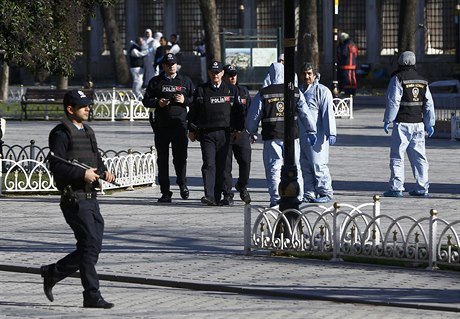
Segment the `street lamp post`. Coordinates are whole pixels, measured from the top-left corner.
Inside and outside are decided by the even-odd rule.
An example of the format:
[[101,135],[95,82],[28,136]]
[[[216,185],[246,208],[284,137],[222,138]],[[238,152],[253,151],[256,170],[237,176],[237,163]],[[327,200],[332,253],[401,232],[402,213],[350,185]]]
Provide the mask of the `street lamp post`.
[[85,43],[86,49],[85,47],[86,55],[85,63],[86,65],[86,76],[85,87],[89,89],[93,88],[92,76],[91,71],[91,33],[92,29],[91,24],[91,18],[89,15],[86,20],[85,31]]
[[298,209],[299,205],[298,199],[299,189],[299,185],[297,179],[297,167],[295,161],[295,151],[294,144],[296,123],[294,118],[295,114],[295,47],[295,0],[285,0],[284,13],[285,24],[284,39],[284,53],[285,57],[284,78],[284,162],[281,171],[281,180],[279,185],[280,201],[280,211],[292,208]]
[[332,93],[334,97],[338,97],[339,93],[337,74],[338,64],[337,58],[338,40],[338,20],[339,4],[339,0],[334,0],[333,24],[333,50],[332,54],[333,56],[333,68],[332,70],[333,74],[332,89]]

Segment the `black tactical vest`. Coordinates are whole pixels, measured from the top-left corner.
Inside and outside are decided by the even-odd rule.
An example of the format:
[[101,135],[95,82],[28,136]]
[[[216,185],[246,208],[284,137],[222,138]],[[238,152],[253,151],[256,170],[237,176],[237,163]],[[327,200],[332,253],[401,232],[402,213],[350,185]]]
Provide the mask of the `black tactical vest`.
[[[174,127],[185,126],[186,121],[187,111],[185,105],[178,103],[170,102],[170,104],[162,108],[158,106],[155,110],[155,122],[158,127]],[[158,85],[156,88],[157,92],[155,92],[158,98],[163,98],[170,99],[176,94],[182,94],[187,97],[191,92],[187,92],[187,88],[185,87],[181,76],[177,75],[174,79],[168,80],[162,76],[162,80],[158,81]]]
[[[260,90],[260,97],[263,104],[264,105],[262,117],[262,140],[284,139],[284,110],[285,106],[284,99],[284,84],[274,84]],[[298,127],[296,122],[295,127],[294,138],[298,138]],[[297,87],[295,92],[297,100],[299,93],[298,88]]]
[[131,55],[132,50],[135,48],[139,51],[143,51],[142,50],[137,44],[133,44],[129,50],[129,53],[130,67],[134,68],[135,67],[143,67],[144,63],[144,57],[135,57]]
[[[68,160],[77,160],[92,167],[97,168],[97,153],[98,151],[97,144],[94,132],[90,127],[84,124],[84,130],[80,130],[69,120],[66,118],[60,122],[62,123],[52,130],[60,130],[64,129],[70,138],[70,144],[67,152],[64,157]],[[97,181],[92,185],[88,184],[81,180],[81,181],[72,183],[71,185],[73,190],[89,192],[94,191],[94,187],[98,186]],[[56,175],[55,179],[58,189],[62,190],[70,182],[62,175],[60,180]]]
[[202,111],[199,116],[198,123],[199,128],[230,128],[230,116],[231,110],[234,100],[234,93],[226,84],[222,82],[218,90],[214,90],[210,85],[205,85],[203,88],[203,96],[198,98],[198,103],[202,104]]
[[90,126],[83,124],[85,130],[78,130],[76,126],[72,122],[67,119],[63,119],[62,123],[66,129],[70,136],[71,144],[66,156],[67,159],[71,160],[75,159],[92,167],[97,168],[97,155],[98,149],[96,139],[94,132]]
[[423,109],[425,101],[425,96],[428,83],[424,78],[420,76],[414,68],[401,71],[396,76],[401,83],[403,90],[403,94],[402,96],[399,110],[395,120],[396,122],[411,123],[418,123],[423,122]]

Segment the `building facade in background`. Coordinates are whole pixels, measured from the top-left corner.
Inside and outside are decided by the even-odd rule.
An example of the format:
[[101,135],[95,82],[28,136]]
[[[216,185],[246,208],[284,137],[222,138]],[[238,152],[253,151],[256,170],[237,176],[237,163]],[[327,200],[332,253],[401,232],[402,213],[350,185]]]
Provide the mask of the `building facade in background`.
[[[168,39],[171,33],[179,34],[183,72],[187,72],[195,82],[203,80],[200,57],[196,55],[197,47],[203,40],[204,33],[198,0],[118,0],[115,5],[118,26],[127,50],[129,46],[129,41],[144,34],[145,29],[150,29],[154,32],[161,31]],[[399,17],[399,0],[340,0],[338,22],[339,32],[347,32],[359,47],[358,65],[368,65],[360,73],[369,79],[386,81],[397,66],[398,21]],[[417,67],[431,81],[455,77],[455,71],[458,64],[459,26],[457,22],[460,13],[456,8],[457,0],[419,0],[417,4],[417,29],[414,35],[416,43]],[[239,33],[255,35],[269,32],[282,34],[283,22],[283,0],[218,0],[217,5],[217,13],[222,35]],[[110,84],[114,77],[105,32],[100,14],[99,11],[91,21],[91,47],[89,52],[92,74],[95,84],[102,83]],[[332,79],[332,71],[334,54],[332,21],[334,0],[318,1],[318,35],[320,54],[320,71],[322,75],[322,82],[328,84]],[[82,43],[81,52],[76,63],[74,82],[85,78],[84,55]],[[251,41],[253,46],[262,48],[268,45],[263,41]],[[282,47],[277,47],[277,52],[282,52]],[[241,63],[245,63],[245,58],[241,58]],[[251,64],[251,57],[247,63]],[[304,61],[297,61],[299,65]],[[279,40],[278,46],[283,43]]]

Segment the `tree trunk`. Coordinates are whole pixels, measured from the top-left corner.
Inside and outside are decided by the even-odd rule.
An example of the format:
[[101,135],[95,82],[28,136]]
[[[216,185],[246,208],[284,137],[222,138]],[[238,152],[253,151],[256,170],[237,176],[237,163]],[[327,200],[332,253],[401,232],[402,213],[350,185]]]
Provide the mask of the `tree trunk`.
[[297,50],[298,54],[298,62],[302,65],[306,62],[311,62],[319,68],[319,51],[318,40],[317,17],[317,0],[306,0],[304,1],[299,1],[299,29],[298,46]]
[[57,85],[57,89],[68,89],[68,78],[69,77],[60,75],[58,76]]
[[3,101],[5,101],[8,99],[9,81],[9,66],[7,62],[3,62],[3,65],[1,79],[1,84],[0,91],[1,95],[0,96]]
[[130,77],[128,65],[127,60],[123,52],[123,48],[124,46],[120,35],[115,17],[114,7],[112,6],[109,7],[101,6],[101,13],[104,24],[105,30],[108,40],[110,52],[112,60],[114,67],[116,79],[117,84],[127,85],[130,81]]
[[417,0],[401,0],[400,5],[399,25],[398,36],[398,55],[405,51],[410,51],[415,52],[415,42],[416,20],[416,16]]
[[205,33],[205,39],[206,55],[207,65],[214,59],[221,61],[221,47],[219,33],[219,27],[217,17],[216,0],[199,0],[200,7],[203,21],[203,25]]

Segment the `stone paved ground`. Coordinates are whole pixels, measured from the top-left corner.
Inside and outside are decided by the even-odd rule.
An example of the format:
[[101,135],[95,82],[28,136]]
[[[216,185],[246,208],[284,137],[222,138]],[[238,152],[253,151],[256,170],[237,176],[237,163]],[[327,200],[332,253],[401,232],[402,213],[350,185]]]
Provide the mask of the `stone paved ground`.
[[[97,268],[103,280],[100,288],[106,299],[115,303],[117,307],[109,311],[83,309],[79,279],[68,278],[54,288],[56,301],[50,304],[43,294],[37,267],[61,258],[74,247],[74,240],[58,209],[58,196],[8,196],[0,198],[0,318],[177,318],[250,318],[283,317],[339,318],[345,315],[352,318],[456,318],[460,309],[460,277],[457,271],[428,271],[419,269],[274,257],[269,257],[265,252],[257,252],[252,256],[243,256],[243,204],[239,201],[232,207],[204,207],[199,202],[202,193],[200,147],[194,142],[190,147],[188,168],[191,199],[186,201],[178,199],[178,187],[173,185],[174,205],[159,205],[155,202],[159,194],[158,188],[145,187],[129,192],[118,192],[99,198],[106,225],[103,251]],[[356,110],[354,120],[338,119],[339,134],[337,145],[332,147],[330,168],[333,175],[336,201],[356,205],[372,201],[373,194],[380,194],[387,188],[388,170],[389,137],[382,133],[381,110],[374,108]],[[451,221],[459,219],[460,213],[460,143],[431,138],[426,144],[430,161],[431,199],[382,198],[382,213],[394,216],[410,215],[416,218],[427,217],[431,208],[437,209],[440,217]],[[151,130],[146,121],[136,122],[92,122],[102,149],[131,149],[147,151],[152,142]],[[56,122],[18,122],[10,121],[4,142],[23,145],[33,138],[39,146],[47,144],[47,134]],[[268,201],[261,157],[261,143],[254,146],[250,189],[254,205],[266,206]],[[409,188],[413,181],[410,168],[406,168]],[[126,283],[123,279],[134,282],[143,284]],[[192,289],[176,289],[183,286]]]

